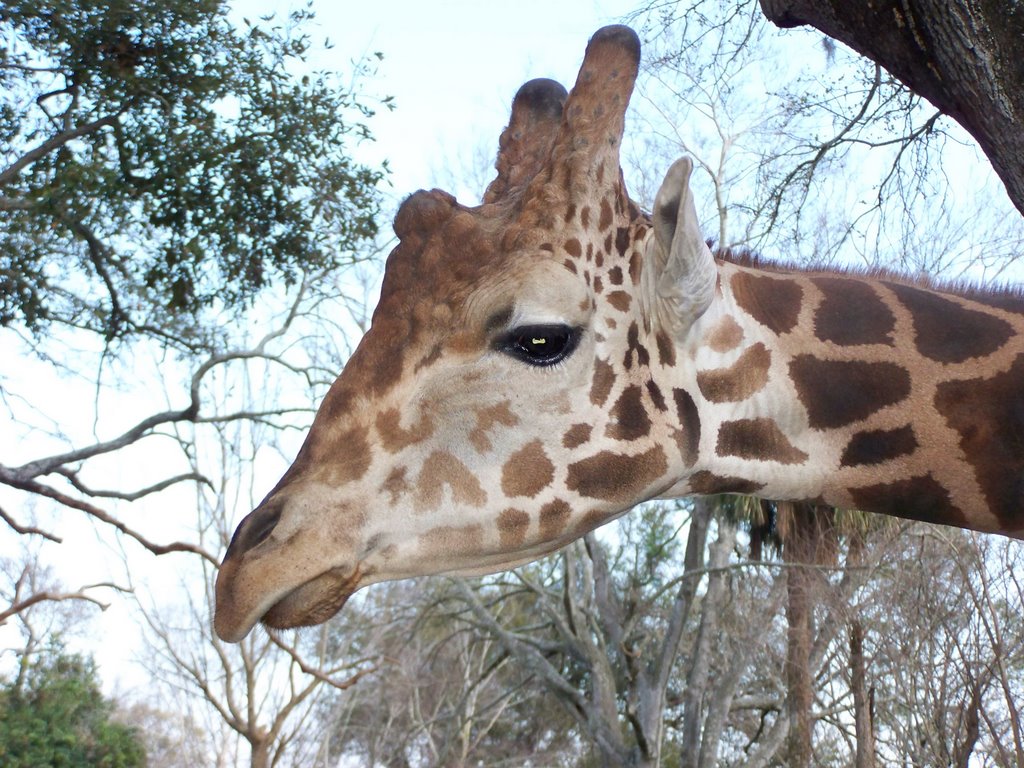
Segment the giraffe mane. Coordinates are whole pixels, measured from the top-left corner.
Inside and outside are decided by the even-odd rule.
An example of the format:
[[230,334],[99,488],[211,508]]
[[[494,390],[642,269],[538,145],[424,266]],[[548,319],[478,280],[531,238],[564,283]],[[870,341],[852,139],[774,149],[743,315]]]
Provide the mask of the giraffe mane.
[[761,254],[746,248],[738,247],[728,247],[716,248],[712,241],[708,241],[716,259],[742,267],[746,267],[779,274],[796,274],[810,276],[845,276],[866,278],[936,291],[1007,311],[1024,313],[1024,287],[1012,285],[983,285],[970,279],[948,279],[928,274],[911,277],[894,269],[882,266],[868,267],[845,265],[804,264],[793,261],[765,259]]

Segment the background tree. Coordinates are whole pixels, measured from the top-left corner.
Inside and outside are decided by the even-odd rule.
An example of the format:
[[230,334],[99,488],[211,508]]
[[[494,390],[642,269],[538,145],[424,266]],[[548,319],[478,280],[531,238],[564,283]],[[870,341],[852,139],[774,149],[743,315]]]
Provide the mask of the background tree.
[[[477,631],[460,619],[465,609],[457,583],[444,578],[386,584],[358,599],[339,616],[331,640],[337,654],[350,653],[349,647],[375,649],[380,655],[380,665],[355,686],[342,691],[330,691],[320,702],[319,718],[328,728],[322,751],[325,765],[353,763],[386,766],[444,765],[449,766],[518,766],[530,764],[552,765],[571,761],[580,748],[572,720],[545,695],[545,689],[529,669],[517,663],[490,633]],[[528,602],[508,600],[499,609],[508,613],[529,606]]]
[[361,166],[347,157],[346,144],[369,135],[361,120],[371,112],[327,73],[291,74],[311,47],[303,26],[312,16],[307,9],[238,30],[226,18],[226,6],[218,1],[141,4],[119,0],[65,0],[56,3],[8,2],[0,13],[0,33],[6,42],[0,55],[0,145],[4,150],[0,205],[6,224],[0,234],[0,321],[40,331],[53,321],[91,330],[111,339],[132,333],[163,334],[188,348],[173,324],[216,302],[245,307],[268,283],[296,283],[302,272],[349,263],[354,247],[376,232],[376,185],[382,171]]
[[1024,71],[1019,54],[1020,39],[1024,38],[1024,11],[1018,4],[992,0],[977,2],[937,0],[915,0],[867,5],[827,2],[823,0],[759,0],[766,18],[783,28],[809,24],[873,60],[963,126],[974,137],[991,162],[1019,211],[1024,213],[1024,140],[1019,127],[1024,116]]
[[139,737],[131,728],[113,720],[114,704],[101,695],[94,663],[89,658],[67,653],[56,643],[29,664],[26,676],[5,681],[0,688],[0,762],[12,768],[32,768],[45,765],[85,768],[100,765],[116,768],[132,768],[145,765],[145,752]]

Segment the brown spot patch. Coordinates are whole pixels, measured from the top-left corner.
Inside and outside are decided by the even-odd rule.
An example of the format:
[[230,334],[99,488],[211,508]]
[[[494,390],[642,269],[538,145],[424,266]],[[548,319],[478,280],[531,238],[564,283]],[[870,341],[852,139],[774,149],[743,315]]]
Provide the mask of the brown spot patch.
[[620,256],[624,257],[631,244],[630,235],[630,229],[627,227],[618,227],[616,233],[616,239],[615,244],[616,250]]
[[664,412],[668,410],[667,404],[660,388],[654,380],[648,380],[646,383],[646,388],[654,406],[660,411]]
[[427,438],[433,433],[433,425],[431,419],[426,414],[422,414],[417,424],[407,429],[401,427],[401,412],[396,408],[390,408],[378,414],[376,421],[376,429],[383,447],[390,453],[395,453],[410,445],[418,443]]
[[676,356],[675,345],[670,336],[663,331],[660,330],[656,332],[655,338],[658,354],[659,364],[664,367],[674,367],[676,360]]
[[625,388],[610,411],[611,420],[605,431],[606,436],[618,440],[634,440],[649,434],[651,422],[642,402],[641,389],[638,385],[631,385]]
[[948,425],[960,434],[959,445],[966,459],[972,466],[989,508],[1002,522],[1006,530],[1021,530],[1024,517],[1024,355],[1019,355],[1009,370],[991,377],[943,383],[938,386],[935,402],[936,409],[944,416]]
[[885,283],[911,313],[915,334],[915,344],[922,355],[938,362],[947,363],[961,363],[971,358],[989,355],[1004,345],[1013,335],[1012,326],[1001,318],[964,307],[958,303],[932,292],[895,283]]
[[729,351],[737,347],[742,341],[744,337],[744,332],[742,328],[733,317],[727,315],[722,318],[711,330],[706,339],[706,343],[712,350],[720,353]]
[[700,421],[696,405],[693,399],[686,390],[677,388],[672,390],[680,426],[680,432],[677,437],[681,456],[686,466],[692,466],[697,459],[701,433]]
[[550,485],[554,478],[554,466],[544,450],[542,442],[538,438],[512,454],[502,467],[501,487],[507,497],[534,497],[542,490]]
[[614,370],[610,364],[600,359],[595,362],[595,368],[590,393],[590,399],[592,403],[600,407],[604,405],[612,388],[615,378]]
[[567,487],[585,497],[601,499],[612,503],[625,504],[640,500],[642,492],[667,472],[668,466],[667,458],[661,446],[655,446],[634,457],[607,450],[568,465]]
[[578,272],[575,261],[567,259],[563,261],[563,265],[567,270],[573,274],[578,274]]
[[540,538],[544,541],[549,541],[554,538],[564,530],[569,519],[571,511],[569,504],[562,500],[557,499],[541,507],[539,521]]
[[581,226],[585,229],[589,227],[590,221],[591,210],[589,206],[584,206],[580,212],[580,220]]
[[592,430],[592,425],[584,423],[579,423],[574,425],[563,435],[562,442],[563,446],[569,449],[573,449],[583,444],[589,440]]
[[764,418],[756,418],[724,422],[719,429],[716,451],[721,456],[735,456],[743,458],[770,461],[786,464],[796,464],[807,460],[808,454],[794,446],[773,420]]
[[390,497],[390,503],[393,505],[397,504],[400,497],[408,493],[411,489],[406,477],[407,473],[407,468],[403,466],[399,466],[392,469],[382,486],[382,490],[386,491]]
[[614,266],[607,271],[608,279],[612,285],[621,285],[623,282],[623,274],[620,266]]
[[629,265],[629,273],[631,281],[634,285],[640,284],[639,283],[642,271],[642,257],[639,251],[634,250],[630,256]]
[[368,440],[368,429],[364,427],[355,427],[341,433],[332,441],[332,445],[337,446],[330,458],[330,462],[326,466],[326,482],[333,485],[339,485],[361,479],[370,467],[371,459],[371,449]]
[[718,403],[744,400],[760,390],[767,384],[771,359],[771,353],[763,343],[759,342],[744,351],[730,367],[697,372],[697,384],[703,396],[710,401]]
[[637,323],[633,322],[627,332],[627,350],[624,357],[623,363],[624,367],[627,371],[631,370],[634,362],[641,367],[647,367],[650,363],[650,354],[646,347],[640,342],[639,335],[639,329]]
[[788,333],[796,326],[803,296],[802,287],[793,280],[759,275],[746,272],[738,272],[732,277],[731,286],[737,305],[756,321],[775,333],[780,334]]
[[949,492],[930,474],[902,480],[849,489],[853,502],[859,509],[903,518],[964,527],[967,521],[962,511],[952,503]]
[[564,250],[571,256],[578,259],[583,253],[581,244],[577,238],[571,238],[564,243],[563,246]]
[[427,510],[437,509],[442,502],[445,485],[450,487],[454,502],[480,507],[486,502],[487,496],[476,477],[463,462],[452,454],[444,451],[435,451],[428,456],[421,469],[417,479],[417,503]]
[[598,229],[603,232],[612,225],[613,217],[613,211],[609,200],[606,198],[601,200],[600,209],[600,215],[598,225]]
[[629,293],[621,290],[616,290],[608,294],[606,298],[613,308],[621,312],[627,312],[631,304],[631,297]]
[[871,430],[858,432],[853,435],[846,447],[840,460],[841,466],[848,467],[880,464],[895,458],[913,453],[919,445],[911,426],[907,425],[903,427],[889,430]]
[[710,472],[702,470],[694,473],[689,480],[691,493],[701,495],[714,495],[726,493],[733,494],[752,494],[763,488],[763,484],[745,479],[731,476],[720,476]]
[[481,453],[491,450],[492,446],[488,433],[494,426],[499,425],[511,427],[518,424],[519,420],[511,410],[509,401],[507,400],[495,405],[476,409],[476,416],[477,424],[471,431],[469,435],[470,441],[476,450]]
[[603,293],[604,287],[602,279],[600,276],[595,276],[593,279],[593,288],[595,293],[599,294]]
[[574,527],[574,532],[577,537],[582,536],[607,522],[613,516],[609,512],[604,510],[595,509],[585,512]]
[[442,526],[432,529],[421,536],[420,541],[425,552],[442,557],[479,553],[483,548],[483,527],[479,524],[463,526]]
[[529,527],[530,515],[524,511],[512,508],[507,508],[498,514],[497,523],[501,547],[506,550],[518,548],[524,541]]
[[790,372],[800,400],[807,410],[810,426],[815,429],[832,429],[848,425],[861,420],[883,408],[901,402],[910,393],[910,376],[907,370],[893,363],[884,362],[836,361],[819,360],[810,355],[799,355],[790,364]]
[[848,278],[821,277],[812,279],[813,284],[822,292],[823,298],[814,315],[814,334],[821,340],[843,346],[852,346],[874,344],[892,345],[891,335],[895,328],[895,316],[868,283],[859,280]]
[[414,368],[414,373],[418,373],[423,368],[430,366],[442,356],[443,350],[442,344],[438,343],[433,346],[430,352],[418,361]]

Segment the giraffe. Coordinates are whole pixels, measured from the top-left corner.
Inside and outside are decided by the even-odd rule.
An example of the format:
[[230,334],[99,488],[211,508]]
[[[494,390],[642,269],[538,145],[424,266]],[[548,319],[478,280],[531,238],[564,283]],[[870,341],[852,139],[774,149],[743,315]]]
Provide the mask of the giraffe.
[[239,641],[258,621],[277,628],[319,623],[333,615],[357,589],[376,582],[434,573],[474,575],[510,568],[543,556],[650,498],[739,492],[776,500],[805,500],[1022,537],[1024,533],[1024,300],[1011,293],[952,290],[887,274],[826,273],[713,254],[702,237],[689,184],[693,161],[683,157],[670,167],[649,216],[629,199],[618,164],[624,117],[638,69],[640,42],[631,29],[614,25],[593,35],[572,93],[550,80],[530,81],[518,92],[499,144],[496,176],[478,207],[465,207],[441,190],[418,191],[403,202],[393,223],[399,242],[390,255],[372,325],[325,398],[295,461],[265,499],[239,524],[217,575],[215,629],[224,640]]

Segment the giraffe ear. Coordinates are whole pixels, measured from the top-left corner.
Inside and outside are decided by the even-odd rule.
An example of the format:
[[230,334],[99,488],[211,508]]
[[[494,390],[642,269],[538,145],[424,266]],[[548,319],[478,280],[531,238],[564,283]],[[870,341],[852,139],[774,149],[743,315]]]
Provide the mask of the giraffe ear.
[[654,234],[653,253],[649,253],[646,286],[647,302],[659,324],[683,333],[706,311],[714,296],[717,280],[717,269],[714,258],[701,233],[691,190],[689,184],[694,162],[689,157],[682,157],[671,166],[656,196],[653,217]]
[[499,150],[495,165],[498,175],[488,186],[482,199],[485,204],[497,202],[512,190],[522,187],[530,181],[547,162],[562,120],[563,109],[567,96],[567,90],[559,83],[551,79],[539,78],[525,83],[518,91],[513,101],[509,123],[499,138]]

